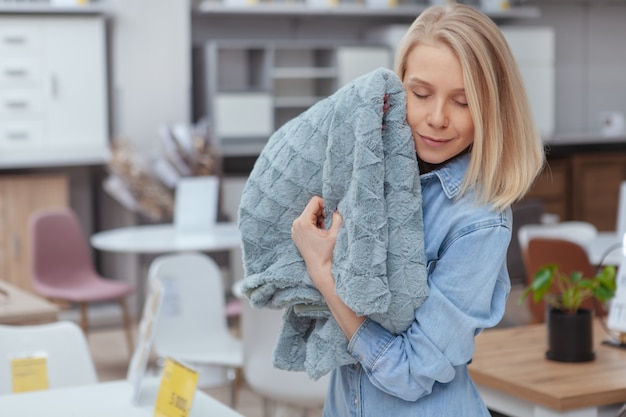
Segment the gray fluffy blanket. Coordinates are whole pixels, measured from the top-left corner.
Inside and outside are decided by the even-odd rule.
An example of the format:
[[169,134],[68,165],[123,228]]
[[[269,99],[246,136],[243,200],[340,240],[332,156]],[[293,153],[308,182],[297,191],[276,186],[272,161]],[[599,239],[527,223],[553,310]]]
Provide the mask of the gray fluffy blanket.
[[[355,362],[347,351],[347,340],[330,314],[320,294],[308,276],[304,262],[291,238],[291,224],[300,214],[313,195],[323,196],[327,220],[336,208],[344,218],[334,251],[333,270],[338,295],[356,314],[368,316],[393,333],[402,333],[414,321],[414,311],[428,295],[424,249],[421,190],[413,140],[406,121],[405,94],[401,81],[392,71],[380,68],[353,81],[287,123],[273,134],[257,160],[244,189],[239,210],[239,225],[243,240],[242,248],[245,276],[242,290],[253,306],[285,310],[282,327],[274,352],[274,365],[282,369],[305,371],[316,380],[337,366]],[[383,98],[388,92],[390,109],[383,115]]]

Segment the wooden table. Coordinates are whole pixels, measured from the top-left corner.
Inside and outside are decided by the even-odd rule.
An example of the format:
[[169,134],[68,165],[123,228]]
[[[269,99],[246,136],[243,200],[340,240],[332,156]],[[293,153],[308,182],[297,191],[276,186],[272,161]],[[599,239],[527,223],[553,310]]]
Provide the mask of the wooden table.
[[626,400],[626,350],[607,346],[600,343],[608,337],[599,323],[594,322],[594,347],[597,357],[594,361],[582,363],[562,363],[544,359],[547,346],[547,333],[545,324],[486,330],[476,337],[476,350],[469,370],[488,408],[513,417],[542,417],[563,416],[580,417],[615,416],[615,412]]
[[22,290],[4,281],[0,281],[0,324],[18,325],[27,324],[36,324],[56,321],[58,319],[59,307],[48,301],[35,295]]

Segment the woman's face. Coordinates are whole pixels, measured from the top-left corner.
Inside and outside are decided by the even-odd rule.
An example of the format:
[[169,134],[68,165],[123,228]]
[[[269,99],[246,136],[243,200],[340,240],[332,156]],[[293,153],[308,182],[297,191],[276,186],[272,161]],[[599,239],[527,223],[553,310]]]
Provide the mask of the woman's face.
[[422,161],[432,164],[439,164],[459,154],[474,141],[474,125],[471,117],[465,92],[462,70],[460,62],[448,47],[440,42],[426,44],[422,43],[413,48],[407,58],[406,70],[403,81],[407,92],[407,121],[411,128],[418,156]]

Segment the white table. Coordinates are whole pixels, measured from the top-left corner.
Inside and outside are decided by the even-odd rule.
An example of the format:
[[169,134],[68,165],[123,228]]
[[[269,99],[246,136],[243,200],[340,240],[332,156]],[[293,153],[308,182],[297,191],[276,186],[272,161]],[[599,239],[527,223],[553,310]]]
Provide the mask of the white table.
[[[158,382],[154,381],[150,384],[143,384],[142,395],[137,406],[131,404],[132,386],[127,380],[116,381],[69,388],[63,388],[14,394],[0,395],[0,408],[2,416],[21,417],[85,417],[110,417],[114,416],[127,417],[154,417],[154,405],[158,389]],[[244,417],[215,399],[200,391],[195,392],[189,417]]]
[[208,252],[226,250],[241,247],[241,236],[236,223],[217,223],[213,229],[201,230],[194,233],[177,233],[174,224],[166,224],[146,225],[118,228],[100,232],[91,236],[91,245],[97,249],[115,252],[129,252],[143,254],[151,254],[186,251],[204,251]]
[[[112,252],[151,255],[166,253],[195,251],[202,252],[214,252],[228,250],[239,249],[241,245],[241,235],[236,222],[219,222],[211,229],[200,230],[192,233],[181,233],[177,231],[174,224],[160,224],[135,226],[118,228],[99,232],[91,236],[90,242],[93,247],[100,250]],[[140,279],[137,283],[136,288],[137,303],[140,311],[145,295],[144,280]]]

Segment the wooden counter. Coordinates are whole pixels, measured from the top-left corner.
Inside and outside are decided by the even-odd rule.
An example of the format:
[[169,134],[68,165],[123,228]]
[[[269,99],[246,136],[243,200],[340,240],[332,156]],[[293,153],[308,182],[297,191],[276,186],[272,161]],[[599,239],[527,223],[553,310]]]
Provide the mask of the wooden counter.
[[20,325],[25,324],[36,324],[56,321],[58,318],[59,308],[54,304],[44,299],[24,291],[4,281],[0,281],[0,324]]
[[[597,410],[606,405],[626,403],[626,350],[602,345],[602,340],[609,339],[599,323],[594,322],[594,347],[597,357],[594,361],[581,363],[563,363],[545,359],[545,352],[547,348],[547,333],[545,325],[541,324],[499,329],[486,330],[476,338],[476,351],[468,370],[481,392],[492,395],[492,399],[484,399],[488,406],[499,403],[509,410],[496,410],[513,416],[520,415],[574,415],[578,416],[599,415]],[[517,399],[525,405],[515,410]],[[537,406],[543,409],[541,414],[535,414]]]

